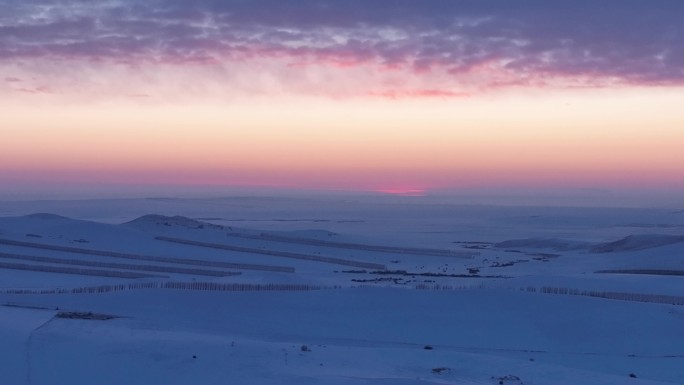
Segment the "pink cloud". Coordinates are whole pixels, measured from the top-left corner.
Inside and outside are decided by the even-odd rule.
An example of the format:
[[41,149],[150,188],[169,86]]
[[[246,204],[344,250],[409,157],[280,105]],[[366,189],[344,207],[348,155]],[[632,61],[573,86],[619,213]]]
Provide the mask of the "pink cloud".
[[428,98],[441,98],[445,99],[456,98],[468,98],[472,96],[472,94],[468,92],[464,92],[438,89],[408,89],[404,90],[398,89],[391,89],[389,90],[368,92],[368,96],[392,99]]
[[18,91],[23,93],[32,94],[50,94],[54,93],[54,92],[51,87],[45,86],[37,86],[39,87],[31,88],[21,88],[15,89]]

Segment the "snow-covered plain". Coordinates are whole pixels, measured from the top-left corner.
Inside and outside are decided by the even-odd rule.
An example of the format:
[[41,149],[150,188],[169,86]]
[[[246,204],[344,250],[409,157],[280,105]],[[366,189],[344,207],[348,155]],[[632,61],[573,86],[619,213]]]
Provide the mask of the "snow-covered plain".
[[[72,201],[0,202],[0,384],[507,384],[683,384],[684,375],[684,212],[679,208],[598,208],[464,205],[415,197],[244,197],[185,199],[168,198]],[[132,272],[146,277],[123,278]]]

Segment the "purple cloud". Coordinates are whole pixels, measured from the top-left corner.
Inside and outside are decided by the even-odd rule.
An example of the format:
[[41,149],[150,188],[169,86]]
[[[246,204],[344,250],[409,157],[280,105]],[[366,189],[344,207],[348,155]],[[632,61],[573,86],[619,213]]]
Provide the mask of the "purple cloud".
[[50,94],[54,92],[50,87],[46,86],[37,86],[39,87],[27,88],[18,88],[17,91],[29,94]]
[[[7,61],[60,58],[83,60],[103,60],[127,63],[163,61],[173,63],[209,63],[269,56],[287,58],[295,65],[309,63],[340,65],[370,64],[391,68],[402,68],[417,72],[441,71],[456,77],[485,65],[510,73],[514,78],[505,81],[517,84],[526,82],[531,77],[579,77],[641,84],[684,84],[684,3],[677,0],[605,0],[601,1],[495,0],[345,0],[219,0],[189,1],[185,0],[147,1],[120,0],[113,2],[82,1],[10,0],[0,19],[0,59]],[[501,84],[501,80],[492,80],[490,85]]]

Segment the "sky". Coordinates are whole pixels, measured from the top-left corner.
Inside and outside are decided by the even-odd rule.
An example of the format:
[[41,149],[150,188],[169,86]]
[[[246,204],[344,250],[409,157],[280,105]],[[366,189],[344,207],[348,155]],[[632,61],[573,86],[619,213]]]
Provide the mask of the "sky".
[[359,191],[412,195],[468,189],[641,189],[684,191],[684,2],[677,0],[518,0],[238,0],[90,1],[3,0],[0,22],[0,185],[6,190],[80,188],[84,186],[224,186]]

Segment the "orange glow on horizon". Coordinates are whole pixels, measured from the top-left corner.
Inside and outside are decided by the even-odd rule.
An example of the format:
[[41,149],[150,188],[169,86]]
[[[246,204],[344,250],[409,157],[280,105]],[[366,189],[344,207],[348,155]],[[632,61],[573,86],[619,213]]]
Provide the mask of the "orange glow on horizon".
[[512,91],[461,98],[430,98],[426,100],[380,100],[372,97],[348,100],[267,97],[222,103],[168,104],[42,105],[38,114],[35,107],[23,104],[4,111],[0,155],[0,179],[51,180],[58,182],[250,185],[363,190],[394,194],[412,194],[434,189],[482,186],[636,186],[642,184],[682,187],[684,128],[684,94],[670,89],[624,89],[609,92],[601,90]]
[[377,192],[390,195],[410,197],[421,197],[426,195],[428,191],[421,189],[413,189],[391,188],[386,189],[378,189],[373,191]]

